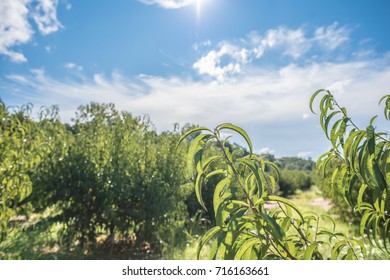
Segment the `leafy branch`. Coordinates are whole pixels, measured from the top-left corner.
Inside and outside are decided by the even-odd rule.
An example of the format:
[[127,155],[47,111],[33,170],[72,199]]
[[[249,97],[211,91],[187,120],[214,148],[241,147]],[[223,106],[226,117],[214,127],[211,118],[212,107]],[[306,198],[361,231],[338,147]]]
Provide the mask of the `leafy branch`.
[[[332,170],[331,183],[333,189],[341,195],[349,206],[361,214],[360,227],[360,234],[374,240],[373,244],[382,250],[389,252],[388,244],[390,240],[390,221],[389,217],[390,203],[388,196],[390,183],[390,144],[387,133],[381,132],[376,132],[374,125],[377,116],[372,117],[366,129],[360,129],[348,116],[346,108],[340,106],[328,90],[320,89],[313,94],[310,100],[310,108],[313,113],[313,102],[320,93],[325,93],[319,102],[321,127],[332,144],[333,148],[319,157],[317,161],[317,167],[324,175],[329,168],[329,163],[334,162],[338,165]],[[390,121],[390,94],[380,98],[379,104],[385,100],[384,115],[386,119]],[[347,130],[348,126],[352,128]]]
[[[328,235],[329,239],[338,235],[338,242],[342,242],[347,246],[348,239],[332,231],[318,231],[320,217],[313,217],[317,222],[317,228],[313,235],[311,223],[313,216],[304,214],[289,200],[272,193],[280,173],[276,165],[253,154],[251,140],[245,131],[239,127],[229,123],[218,125],[214,130],[204,127],[198,127],[184,133],[179,141],[178,145],[190,135],[198,134],[190,143],[187,156],[188,169],[191,175],[196,169],[196,177],[194,187],[198,202],[205,208],[202,196],[202,186],[209,177],[218,174],[224,174],[223,178],[215,185],[213,205],[216,221],[216,225],[207,232],[201,239],[198,249],[198,259],[202,249],[206,243],[213,242],[209,255],[210,259],[220,258],[225,259],[323,259],[321,241],[316,237]],[[249,155],[236,156],[235,151],[230,150],[226,139],[221,140],[221,130],[230,130],[243,137],[249,148]],[[216,143],[221,155],[214,156],[204,159],[203,155],[210,142]],[[275,202],[279,207],[275,209],[269,209],[265,207],[266,202]],[[265,172],[267,164],[274,172]],[[214,170],[208,171],[212,163],[216,166]],[[348,258],[354,258],[349,252]],[[238,192],[233,191],[237,186]],[[273,173],[279,174],[276,178]],[[338,252],[337,256],[342,253]]]

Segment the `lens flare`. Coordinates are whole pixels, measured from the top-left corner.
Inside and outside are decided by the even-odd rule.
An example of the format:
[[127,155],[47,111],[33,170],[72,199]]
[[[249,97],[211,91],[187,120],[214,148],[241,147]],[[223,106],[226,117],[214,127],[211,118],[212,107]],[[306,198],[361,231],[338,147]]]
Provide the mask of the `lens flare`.
[[196,0],[196,12],[197,20],[199,21],[201,17],[202,7],[202,5],[205,0]]

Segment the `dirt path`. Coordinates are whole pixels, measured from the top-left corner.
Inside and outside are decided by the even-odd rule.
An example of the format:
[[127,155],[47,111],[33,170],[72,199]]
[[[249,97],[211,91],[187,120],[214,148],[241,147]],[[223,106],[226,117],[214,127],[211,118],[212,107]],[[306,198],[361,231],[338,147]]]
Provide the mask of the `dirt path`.
[[[313,206],[317,206],[322,208],[326,211],[330,210],[332,206],[331,202],[321,197],[316,197],[318,198],[314,198],[310,203],[309,201],[309,205]],[[265,207],[265,209],[272,209],[278,207],[277,203],[275,202],[268,202],[264,205]],[[291,200],[294,201],[294,199]]]
[[317,198],[315,198],[310,204],[310,205],[322,207],[324,210],[329,211],[332,206],[330,201],[328,200],[323,199],[325,198],[319,197]]

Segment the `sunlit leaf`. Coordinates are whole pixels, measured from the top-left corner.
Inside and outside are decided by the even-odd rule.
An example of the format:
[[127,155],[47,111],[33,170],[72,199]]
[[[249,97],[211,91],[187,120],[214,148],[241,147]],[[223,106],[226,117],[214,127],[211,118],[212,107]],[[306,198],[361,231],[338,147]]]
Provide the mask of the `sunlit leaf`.
[[202,131],[208,131],[212,133],[212,131],[206,127],[198,127],[194,128],[190,130],[183,134],[183,135],[179,140],[176,146],[178,147],[183,140],[190,135],[197,132]]
[[222,228],[218,226],[216,226],[207,231],[202,237],[199,243],[197,250],[197,259],[200,259],[200,254],[203,247],[210,239],[222,230]]
[[237,126],[230,123],[225,123],[220,125],[215,129],[219,131],[225,129],[229,129],[234,131],[238,133],[244,138],[248,145],[250,152],[251,155],[252,153],[252,143],[247,133],[241,128]]
[[314,100],[319,93],[326,91],[325,89],[320,89],[316,91],[315,91],[311,97],[310,100],[309,106],[312,113],[315,114],[314,110],[313,109],[313,104]]

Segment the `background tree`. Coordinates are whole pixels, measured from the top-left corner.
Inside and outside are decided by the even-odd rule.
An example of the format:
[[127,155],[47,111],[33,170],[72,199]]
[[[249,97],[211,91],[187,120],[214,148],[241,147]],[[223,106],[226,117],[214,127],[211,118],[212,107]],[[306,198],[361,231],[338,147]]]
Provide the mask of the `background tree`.
[[[0,242],[5,236],[7,231],[8,223],[11,217],[18,214],[26,214],[28,205],[29,197],[33,190],[33,183],[30,176],[45,159],[51,149],[51,145],[50,141],[45,134],[31,117],[32,105],[30,104],[20,107],[7,108],[0,98]],[[52,111],[47,117],[55,117],[56,112]]]
[[[390,142],[387,132],[377,132],[374,123],[377,116],[373,117],[366,129],[360,129],[349,116],[345,107],[341,107],[329,91],[321,89],[313,94],[310,101],[311,111],[315,98],[321,93],[325,93],[319,102],[320,112],[320,123],[325,134],[332,144],[332,148],[317,159],[317,167],[324,174],[328,171],[328,164],[333,164],[333,171],[329,186],[333,187],[333,192],[342,197],[353,212],[361,215],[360,222],[360,234],[368,237],[369,241],[382,250],[389,252],[390,224],[390,217],[389,213],[390,207],[389,191],[390,181]],[[386,119],[390,120],[390,95],[386,95],[379,102],[385,101],[384,114]]]
[[[147,241],[152,242],[156,248],[167,242],[171,235],[162,235],[163,228],[176,228],[179,222],[183,222],[186,212],[184,201],[189,194],[188,186],[186,187],[184,163],[180,154],[175,153],[175,145],[179,137],[178,133],[157,133],[148,119],[134,118],[128,113],[116,111],[113,104],[92,104],[79,107],[73,126],[58,125],[56,130],[52,130],[51,138],[55,139],[57,150],[66,145],[66,153],[60,158],[57,151],[50,154],[46,163],[41,164],[34,177],[34,207],[43,210],[51,208],[55,209],[46,220],[49,224],[58,223],[63,224],[62,237],[64,245],[72,246],[77,239],[82,247],[94,245],[98,234],[108,232],[110,241],[114,242],[116,232],[125,237],[130,233],[136,233],[138,242]],[[51,128],[46,125],[44,129],[49,132]]]

